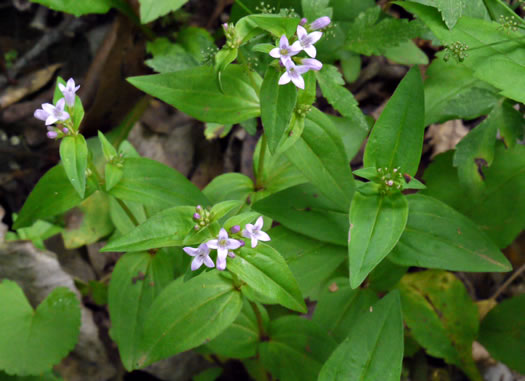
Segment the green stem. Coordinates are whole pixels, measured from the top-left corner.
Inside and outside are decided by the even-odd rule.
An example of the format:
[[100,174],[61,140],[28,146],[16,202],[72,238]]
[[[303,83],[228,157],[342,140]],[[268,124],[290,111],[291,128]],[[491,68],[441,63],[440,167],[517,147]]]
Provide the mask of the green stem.
[[266,334],[265,329],[264,331],[264,326],[261,314],[259,309],[255,303],[251,301],[249,302],[255,314],[257,322],[259,335],[259,339],[261,339],[265,338]]
[[515,41],[520,41],[525,39],[525,35],[524,37],[514,38],[509,39],[505,40],[498,41],[493,43],[483,45],[472,48],[467,49],[467,52],[483,48],[501,44],[510,42]]
[[121,207],[125,212],[135,226],[138,226],[139,224],[139,223],[131,211],[124,202],[120,199],[116,197],[115,198]]
[[250,10],[241,0],[240,0],[236,0],[236,3],[242,8],[250,15],[254,13],[251,11]]
[[255,188],[257,190],[262,189],[262,182],[264,166],[265,153],[267,149],[267,143],[266,134],[263,133],[262,138],[261,146],[259,154],[259,158],[257,174]]

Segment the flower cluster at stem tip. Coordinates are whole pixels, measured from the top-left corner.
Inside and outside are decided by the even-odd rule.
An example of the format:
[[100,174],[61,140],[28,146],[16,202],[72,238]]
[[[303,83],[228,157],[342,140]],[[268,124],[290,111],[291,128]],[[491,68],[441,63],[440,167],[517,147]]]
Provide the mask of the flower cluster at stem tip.
[[388,168],[378,168],[377,171],[379,177],[378,182],[380,185],[380,194],[386,194],[391,192],[391,190],[395,189],[399,190],[402,189],[403,183],[403,175],[400,170],[400,168]]
[[[327,28],[331,21],[329,17],[323,16],[308,24],[305,18],[301,19],[296,31],[297,39],[291,45],[286,35],[282,35],[279,41],[279,46],[273,49],[268,53],[271,57],[280,59],[280,63],[286,70],[281,76],[279,80],[279,85],[283,85],[292,81],[297,88],[304,89],[305,85],[302,75],[310,70],[319,71],[323,65],[319,60],[315,59],[317,52],[314,44],[319,41],[323,34],[319,29]],[[292,58],[300,53],[302,50],[311,58]],[[300,63],[297,66],[295,62]]]
[[[48,130],[47,135],[48,138],[53,139],[60,138],[73,132],[73,127],[70,114],[75,104],[76,93],[81,86],[76,86],[74,79],[70,78],[65,85],[59,82],[58,86],[63,96],[57,101],[56,105],[49,103],[45,103],[40,106],[43,108],[35,110],[34,117],[45,122]],[[66,112],[66,105],[68,109]],[[59,126],[54,126],[56,124]]]
[[[222,228],[216,238],[200,244],[198,248],[184,247],[183,249],[186,253],[194,258],[191,264],[191,270],[194,271],[200,268],[203,264],[209,268],[216,267],[209,255],[211,249],[217,250],[217,255],[216,268],[221,271],[226,269],[226,257],[235,258],[234,251],[246,245],[242,239],[230,238],[226,229]],[[242,237],[251,240],[251,247],[255,248],[260,240],[264,242],[271,240],[268,234],[262,231],[263,225],[263,219],[261,215],[257,220],[255,224],[246,224],[241,233],[240,225],[235,225],[230,229],[230,233],[234,236],[242,235]],[[204,219],[197,211],[192,218],[202,220]],[[203,213],[203,208],[196,207]]]

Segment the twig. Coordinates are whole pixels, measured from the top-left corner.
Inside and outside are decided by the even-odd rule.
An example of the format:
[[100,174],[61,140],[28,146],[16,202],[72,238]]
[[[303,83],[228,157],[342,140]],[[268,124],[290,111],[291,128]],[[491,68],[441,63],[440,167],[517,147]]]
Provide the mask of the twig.
[[7,83],[9,78],[14,79],[21,70],[52,45],[59,41],[64,35],[70,34],[76,32],[84,23],[81,19],[73,18],[66,18],[59,26],[43,36],[34,46],[15,62],[8,72],[8,78],[4,76],[0,76],[0,87],[4,87]]
[[503,291],[518,277],[525,271],[525,264],[524,264],[510,276],[497,290],[490,299],[495,300],[500,296]]

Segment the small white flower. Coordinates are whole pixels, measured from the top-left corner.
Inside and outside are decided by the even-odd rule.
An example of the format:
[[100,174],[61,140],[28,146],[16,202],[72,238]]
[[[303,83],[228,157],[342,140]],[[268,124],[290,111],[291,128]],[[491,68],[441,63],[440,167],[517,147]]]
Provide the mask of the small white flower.
[[316,54],[316,49],[313,45],[322,37],[323,32],[316,31],[309,33],[307,31],[303,26],[299,25],[298,24],[297,29],[298,41],[294,42],[291,47],[293,51],[300,50],[304,50],[310,57],[315,58]]
[[331,23],[331,19],[329,17],[325,16],[323,16],[313,21],[310,26],[311,30],[315,30],[322,29],[326,27]]
[[268,53],[274,58],[280,58],[283,65],[286,65],[286,62],[291,61],[291,57],[299,53],[302,49],[294,49],[290,47],[289,42],[286,36],[282,35],[280,39],[279,47],[273,49]]
[[207,267],[212,268],[215,266],[212,260],[209,256],[210,249],[206,243],[202,243],[198,248],[184,247],[183,249],[186,253],[194,258],[191,264],[191,270],[194,271],[200,268],[204,262]]
[[55,106],[49,103],[42,104],[42,109],[35,110],[34,115],[35,118],[45,121],[45,125],[51,125],[58,121],[64,121],[70,118],[70,115],[64,110],[65,102],[64,98],[61,98]]
[[78,90],[80,86],[75,86],[75,82],[73,78],[70,78],[67,82],[65,87],[63,84],[59,83],[58,86],[60,90],[64,96],[66,103],[69,107],[73,107],[75,103],[75,94]]
[[279,80],[279,85],[283,85],[289,83],[291,80],[295,85],[295,86],[303,90],[305,86],[304,80],[301,75],[302,74],[308,72],[309,68],[303,65],[297,66],[290,60],[285,63],[286,72],[282,74]]
[[263,226],[263,218],[261,215],[257,220],[255,224],[246,224],[245,228],[242,233],[243,237],[251,239],[251,247],[254,248],[257,246],[258,241],[264,241],[262,242],[270,241],[271,239],[268,234],[262,231],[261,230]]
[[217,249],[217,270],[224,270],[226,267],[226,257],[228,256],[229,250],[233,250],[237,249],[242,246],[241,241],[234,239],[229,238],[227,231],[223,228],[221,228],[217,239],[211,240],[206,243],[209,248],[213,249]]

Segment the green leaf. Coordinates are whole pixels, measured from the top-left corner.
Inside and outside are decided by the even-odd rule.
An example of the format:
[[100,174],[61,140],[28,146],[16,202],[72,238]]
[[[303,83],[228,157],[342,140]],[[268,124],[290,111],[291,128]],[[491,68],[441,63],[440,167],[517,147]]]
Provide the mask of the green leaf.
[[97,242],[100,239],[110,234],[114,229],[109,213],[109,196],[99,191],[96,191],[82,202],[78,207],[72,210],[69,214],[69,225],[62,233],[65,247],[69,249],[79,247]]
[[346,278],[338,278],[323,287],[323,292],[320,297],[315,309],[313,319],[321,328],[325,330],[327,335],[334,338],[337,343],[341,343],[347,337],[358,320],[359,316],[369,312],[370,308],[378,299],[375,293],[368,289],[351,289]]
[[390,260],[392,253],[386,258],[388,259],[382,261],[369,275],[367,280],[369,288],[379,293],[389,291],[398,284],[401,279],[408,271],[408,267],[399,265]]
[[145,24],[150,22],[156,19],[169,13],[177,10],[185,4],[188,0],[140,0],[140,18],[142,23]]
[[242,286],[241,291],[244,292],[245,287],[264,297],[263,303],[268,304],[280,304],[288,308],[305,314],[307,311],[301,292],[294,277],[282,256],[274,249],[260,242],[255,249],[245,247],[241,249],[234,259],[229,261],[228,270],[238,276],[246,285]]
[[102,0],[78,1],[76,0],[30,0],[35,3],[41,4],[56,11],[68,13],[75,15],[77,17],[87,14],[98,13],[107,13],[113,5],[113,1]]
[[217,336],[235,321],[242,307],[242,299],[240,294],[233,286],[230,280],[224,278],[219,271],[212,271],[193,278],[187,282],[175,281],[165,288],[152,304],[145,319],[143,327],[143,354],[139,360],[139,366],[143,367],[160,360],[203,344],[207,340],[211,340]]
[[320,195],[317,189],[308,184],[290,188],[272,195],[253,204],[252,208],[257,211],[276,220],[286,227],[294,231],[319,240],[325,242],[347,246],[348,220],[346,213],[341,210],[338,205],[333,203]]
[[46,371],[56,364],[73,349],[77,341],[80,325],[80,307],[76,295],[68,289],[62,287],[54,289],[35,310],[31,307],[22,290],[16,283],[5,279],[0,285],[0,299],[2,303],[0,307],[0,324],[3,332],[0,338],[0,368],[8,373],[22,376],[31,375],[37,375]]
[[262,84],[260,96],[261,100],[261,118],[264,130],[267,137],[268,145],[270,152],[275,152],[283,136],[285,131],[289,125],[295,107],[297,96],[297,91],[295,85],[291,83],[284,85],[278,85],[281,72],[270,66],[267,71]]
[[[202,59],[200,54],[198,58],[188,52],[180,42],[180,37],[176,40],[180,43],[173,43],[167,38],[162,37],[147,43],[147,49],[148,53],[152,54],[153,58],[146,60],[145,64],[154,70],[159,73],[166,73],[193,68],[197,66]],[[213,42],[203,45],[202,50],[204,51],[215,46]]]
[[5,381],[64,381],[61,377],[55,376],[52,371],[46,372],[37,376],[11,376],[1,371],[0,372],[0,380]]
[[462,64],[474,70],[475,77],[501,90],[500,94],[520,102],[525,102],[525,96],[522,90],[525,86],[525,56],[522,46],[522,33],[518,31],[504,31],[499,23],[467,17],[462,17],[457,23],[454,29],[450,30],[444,25],[436,9],[419,4],[408,2],[395,2],[420,18],[443,44],[451,44],[458,41],[468,46],[467,55]]
[[274,378],[283,381],[315,381],[322,366],[336,345],[333,339],[327,336],[313,321],[296,316],[285,316],[278,319],[271,321],[269,331],[269,340],[260,343],[260,358],[265,368],[271,372]]
[[[63,231],[63,227],[42,220],[38,220],[30,226],[23,228],[17,229],[12,238],[9,237],[9,231],[5,237],[5,241],[16,240],[31,240],[36,247],[43,250],[46,250],[44,242],[47,239]],[[13,215],[14,220],[16,221],[16,215]]]
[[330,0],[301,0],[301,3],[304,17],[305,17],[311,22],[320,17],[325,16],[332,17],[332,8],[328,6],[330,5]]
[[525,314],[525,294],[521,294],[505,300],[490,311],[481,323],[478,341],[490,352],[493,357],[521,373],[525,373],[525,367],[522,354],[525,353],[525,327],[523,317]]
[[221,80],[223,84],[223,93],[217,86],[213,67],[202,66],[170,73],[128,78],[129,82],[141,90],[167,103],[201,121],[228,124],[234,124],[260,115],[259,101],[259,92],[262,80],[258,74],[241,65],[231,64],[221,73]]
[[[135,222],[139,224],[143,223],[147,219],[145,210],[142,204],[126,201],[118,200],[113,197],[110,197],[110,215],[112,222],[116,229],[121,234],[125,234],[133,230],[136,226]],[[133,217],[135,221],[132,220],[124,208],[126,208]],[[124,207],[123,209],[122,203]]]
[[390,293],[371,307],[369,311],[362,313],[357,321],[353,323],[349,334],[343,343],[338,346],[323,367],[319,375],[319,381],[360,380],[375,380],[398,381],[401,377],[403,354],[403,318],[400,300],[398,291]]
[[429,61],[428,57],[425,52],[418,47],[412,40],[408,40],[401,43],[397,46],[386,48],[384,52],[385,57],[392,61],[396,63],[407,65],[428,65]]
[[138,366],[142,339],[142,328],[148,311],[154,300],[167,285],[174,279],[173,260],[167,251],[160,251],[154,255],[144,252],[128,253],[121,257],[117,263],[111,277],[108,299],[110,316],[112,324],[110,335],[117,344],[122,362],[129,372]]
[[110,251],[139,251],[171,246],[178,246],[182,245],[185,239],[193,229],[194,225],[192,218],[195,208],[190,206],[178,206],[163,210],[151,217],[128,233],[114,240],[111,240],[101,251],[105,252]]
[[396,263],[407,266],[413,266],[444,269],[454,271],[485,272],[499,272],[511,270],[511,265],[495,244],[469,219],[443,203],[431,197],[416,194],[408,196],[409,208],[408,222],[404,232],[389,258]]
[[484,169],[485,185],[479,194],[469,194],[461,189],[457,176],[457,172],[452,166],[452,153],[438,156],[428,168],[424,176],[427,186],[425,194],[436,198],[448,204],[475,222],[482,231],[486,232],[493,241],[501,248],[507,247],[525,227],[525,194],[520,190],[525,188],[525,146],[517,145],[511,149],[506,149],[501,142],[497,142],[493,164]]
[[214,70],[216,77],[217,84],[221,91],[223,90],[222,83],[222,73],[226,68],[229,65],[237,58],[238,54],[238,49],[223,48],[216,53],[215,58],[215,63]]
[[297,25],[298,25],[300,20],[296,18],[287,17],[271,14],[255,14],[246,16],[239,20],[235,26],[235,27],[239,40],[246,43],[250,38],[257,34],[259,34],[261,29],[270,33],[276,38],[279,38],[283,35],[290,37],[295,33]]
[[425,348],[429,355],[445,359],[446,362],[458,366],[473,380],[482,380],[472,358],[472,344],[478,333],[478,311],[476,306],[470,298],[462,282],[456,278],[453,274],[442,271],[424,271],[405,275],[398,286],[401,293],[404,319],[410,330],[412,337]]
[[[214,352],[222,356],[240,359],[244,358],[248,358],[256,355],[258,344],[260,340],[258,322],[253,308],[248,301],[244,299],[243,307],[235,322],[222,333],[206,345]],[[265,309],[260,305],[257,306],[263,322],[263,328],[267,329],[269,318]]]
[[368,135],[370,127],[363,114],[357,106],[356,109],[356,113],[353,117],[345,118],[329,115],[327,115],[340,132],[347,158],[350,160],[356,156],[360,149],[363,142]]
[[333,17],[335,21],[352,21],[368,8],[375,7],[376,3],[374,0],[331,0],[330,2],[334,10]]
[[440,59],[435,59],[428,68],[426,74],[426,79],[424,83],[425,101],[425,125],[429,125],[435,123],[441,123],[453,119],[473,119],[488,114],[499,98],[494,88],[476,78],[473,71],[461,63],[455,63],[454,59],[446,62]]
[[193,376],[192,381],[215,381],[222,373],[223,372],[223,368],[219,367],[212,367],[214,368],[209,368]]
[[389,168],[400,167],[402,172],[414,176],[417,170],[422,151],[424,127],[424,94],[421,73],[415,65],[407,74],[396,89],[376,123],[370,135],[364,154],[364,167]]
[[462,15],[467,0],[435,0],[436,6],[441,13],[443,20],[449,29],[452,29],[456,24],[459,19]]
[[111,190],[122,178],[124,174],[123,170],[119,165],[111,163],[107,163],[105,166],[105,188],[107,192],[111,191]]
[[380,16],[386,16],[379,6],[369,8],[358,16],[347,29],[347,33],[346,48],[357,53],[363,54],[368,56],[373,55],[380,55],[384,54],[386,49],[396,46],[420,35],[421,27],[417,22],[410,22],[405,19],[397,19],[390,17],[383,17],[380,21]]
[[[53,217],[62,213],[81,203],[82,199],[74,189],[67,177],[63,166],[59,164],[45,173],[33,189],[28,197],[13,226],[14,229],[29,226],[38,219]],[[94,191],[93,187],[88,186],[86,196],[88,196]]]
[[253,181],[245,175],[240,173],[226,173],[216,177],[204,188],[203,193],[212,203],[228,200],[245,200],[248,196],[248,195],[254,191]]
[[107,139],[101,131],[99,129],[98,134],[98,136],[102,150],[104,156],[107,161],[110,161],[117,156],[117,152],[115,148]]
[[109,193],[114,196],[123,200],[136,202],[161,209],[172,206],[185,205],[208,205],[208,201],[196,186],[190,182],[187,178],[172,168],[156,161],[145,158],[126,158],[123,163],[123,175],[121,180],[113,187]]
[[502,16],[511,18],[515,21],[524,24],[525,22],[522,18],[517,15],[516,12],[511,9],[507,4],[500,0],[482,0],[486,6],[491,17],[493,21],[499,22]]
[[400,193],[395,193],[387,196],[377,195],[364,195],[356,193],[352,202],[349,215],[350,219],[350,228],[348,236],[348,248],[350,275],[350,284],[352,288],[358,287],[368,275],[390,252],[394,248],[405,228],[408,216],[408,205],[405,197]]
[[302,172],[304,176],[316,186],[322,194],[343,208],[349,207],[355,186],[349,164],[339,132],[325,115],[314,107],[308,114],[305,121],[305,129],[300,139],[286,151],[287,158]]
[[85,194],[86,180],[86,172],[88,157],[88,150],[86,142],[82,135],[78,135],[74,136],[67,136],[62,139],[60,146],[60,155],[64,169],[69,180],[81,198],[84,198]]
[[347,250],[343,247],[325,243],[294,232],[282,226],[278,226],[272,229],[267,233],[271,236],[271,240],[268,244],[282,254],[295,278],[304,298],[308,297],[311,300],[317,300],[321,289],[326,282],[347,257]]

